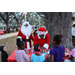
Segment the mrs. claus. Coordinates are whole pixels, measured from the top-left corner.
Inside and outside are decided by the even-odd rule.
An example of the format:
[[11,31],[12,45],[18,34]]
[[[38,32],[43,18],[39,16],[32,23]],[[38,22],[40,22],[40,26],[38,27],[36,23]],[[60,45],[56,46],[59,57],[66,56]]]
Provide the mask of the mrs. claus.
[[34,38],[32,36],[32,26],[28,23],[30,22],[24,22],[21,27],[21,31],[20,29],[17,37],[22,38],[25,43],[25,47],[26,49],[30,49],[31,47],[31,39],[34,40]]
[[33,45],[37,44],[37,43],[42,47],[46,49],[50,49],[50,37],[48,33],[45,28],[42,27],[38,29],[37,34],[34,39],[34,44]]

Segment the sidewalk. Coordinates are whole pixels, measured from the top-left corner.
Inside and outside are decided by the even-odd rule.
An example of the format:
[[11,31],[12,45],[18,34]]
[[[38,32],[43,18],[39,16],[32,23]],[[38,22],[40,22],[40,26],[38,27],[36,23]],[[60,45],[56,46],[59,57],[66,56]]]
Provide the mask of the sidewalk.
[[1,35],[0,36],[0,40],[6,38],[16,35],[18,35],[18,32],[14,32],[16,33],[12,33]]

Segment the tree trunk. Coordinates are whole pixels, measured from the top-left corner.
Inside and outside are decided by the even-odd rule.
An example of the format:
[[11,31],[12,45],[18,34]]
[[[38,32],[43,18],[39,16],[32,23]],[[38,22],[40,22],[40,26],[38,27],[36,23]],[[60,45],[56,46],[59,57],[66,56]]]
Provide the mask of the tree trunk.
[[9,25],[10,24],[6,23],[7,29],[9,29]]
[[50,42],[50,46],[52,49],[53,45],[51,44],[52,38],[53,36],[57,34],[62,34],[63,36],[61,44],[62,45],[66,48],[70,49],[71,51],[72,47],[72,40],[71,27],[71,19],[72,13],[70,12],[46,12],[46,27],[50,36],[50,40],[51,38]]
[[9,28],[9,23],[8,25],[9,20],[9,16],[7,11],[6,14],[6,21],[7,31]]

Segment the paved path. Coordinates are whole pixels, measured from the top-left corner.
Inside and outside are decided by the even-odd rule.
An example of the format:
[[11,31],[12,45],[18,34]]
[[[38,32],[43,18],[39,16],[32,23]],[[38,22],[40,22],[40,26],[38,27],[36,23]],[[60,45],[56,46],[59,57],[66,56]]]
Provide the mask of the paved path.
[[18,35],[18,32],[14,32],[16,33],[12,33],[1,35],[0,34],[0,39],[2,39],[10,37],[16,35]]

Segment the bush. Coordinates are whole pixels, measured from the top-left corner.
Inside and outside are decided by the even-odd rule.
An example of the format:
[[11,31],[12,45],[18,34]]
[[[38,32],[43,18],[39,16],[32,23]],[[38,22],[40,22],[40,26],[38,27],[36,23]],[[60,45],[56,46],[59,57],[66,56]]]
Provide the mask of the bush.
[[3,29],[3,27],[0,27],[0,29]]

